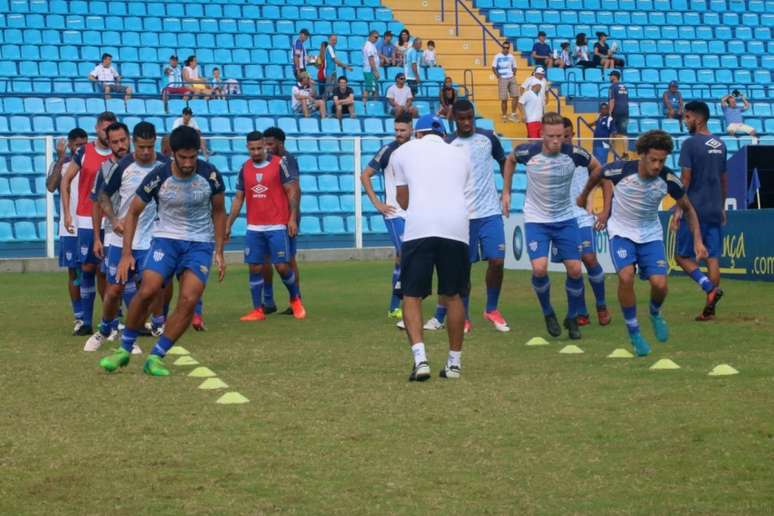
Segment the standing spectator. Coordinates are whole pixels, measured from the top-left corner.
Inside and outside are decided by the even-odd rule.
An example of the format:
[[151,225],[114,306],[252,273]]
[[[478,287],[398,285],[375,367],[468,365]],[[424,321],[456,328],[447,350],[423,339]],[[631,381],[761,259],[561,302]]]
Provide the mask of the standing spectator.
[[541,30],[538,34],[538,41],[534,43],[531,54],[534,65],[546,67],[550,68],[553,63],[551,48],[546,42],[546,33]]
[[614,122],[613,134],[613,138],[619,138],[624,139],[623,148],[615,149],[620,155],[624,155],[628,146],[625,142],[628,127],[629,119],[628,91],[626,86],[620,82],[620,72],[614,69],[610,74],[610,79],[611,85],[609,91],[609,109]]
[[319,111],[321,120],[326,117],[326,111],[325,102],[315,96],[312,88],[310,75],[306,72],[299,74],[299,81],[292,89],[292,93],[291,106],[294,113],[303,114],[305,118],[309,117],[310,112]]
[[404,66],[405,55],[411,47],[411,37],[409,32],[407,29],[403,29],[399,34],[398,41],[396,48],[396,66]]
[[328,45],[328,41],[322,41],[316,63],[317,65],[317,85],[318,95],[324,98],[325,94],[326,80],[327,49]]
[[601,102],[599,109],[599,114],[598,118],[594,123],[594,141],[592,147],[594,157],[603,165],[607,164],[610,146],[610,135],[615,132],[613,118],[609,116],[609,106],[607,102]]
[[[734,90],[732,94],[724,96],[721,100],[721,104],[726,122],[726,131],[732,136],[738,133],[743,133],[751,136],[753,144],[757,144],[758,142],[755,129],[749,125],[744,124],[742,113],[746,111],[750,108],[750,103],[738,90]],[[739,99],[743,102],[743,107],[738,106]]]
[[370,32],[362,50],[363,58],[364,85],[363,92],[363,103],[367,103],[369,92],[373,97],[377,97],[379,93],[378,88],[378,80],[380,79],[379,66],[380,61],[376,44],[379,38],[379,32],[374,30]]
[[410,89],[405,85],[406,79],[404,73],[399,73],[396,77],[396,83],[389,88],[386,95],[390,106],[390,111],[397,119],[402,113],[407,112],[413,117],[417,117],[417,109],[412,105],[413,99],[413,95]]
[[182,111],[181,116],[174,121],[173,126],[173,130],[181,126],[185,126],[193,128],[199,134],[201,145],[200,149],[205,158],[206,159],[209,154],[206,140],[202,137],[200,129],[193,115],[192,109],[189,107],[185,107]]
[[528,89],[522,95],[519,100],[519,108],[526,126],[528,139],[537,139],[541,138],[542,121],[544,113],[544,103],[540,97],[541,83],[537,82],[533,82]]
[[665,117],[672,119],[676,119],[682,122],[684,111],[684,103],[682,95],[678,88],[678,82],[673,80],[669,83],[668,88],[664,93],[662,99]]
[[568,68],[573,66],[572,58],[570,52],[570,42],[562,42],[561,45],[561,50],[557,58],[554,63],[555,66],[562,68]]
[[584,69],[594,67],[594,63],[590,57],[587,39],[585,33],[579,33],[576,37],[575,50],[574,54],[575,60],[575,65]]
[[182,74],[184,83],[192,90],[194,95],[201,95],[207,100],[212,95],[212,91],[209,86],[209,83],[205,77],[201,75],[197,59],[195,55],[191,55],[186,59]]
[[404,73],[413,96],[417,96],[419,88],[420,78],[420,71],[422,60],[422,42],[421,38],[415,38],[410,49],[405,53],[404,68]]
[[324,68],[325,72],[325,82],[324,99],[326,100],[330,98],[337,83],[337,66],[345,69],[348,71],[352,71],[352,67],[338,59],[335,51],[335,47],[337,43],[337,35],[333,34],[329,36],[327,48],[325,52]]
[[397,66],[396,47],[392,42],[393,34],[389,30],[384,33],[383,39],[377,45],[377,49],[379,53],[380,65],[381,67]]
[[341,121],[343,114],[348,114],[352,118],[356,118],[355,107],[354,92],[348,85],[347,77],[343,76],[338,78],[338,87],[332,91],[332,96],[337,118]]
[[132,91],[131,87],[120,85],[121,76],[112,64],[112,55],[105,52],[102,56],[101,63],[95,66],[88,76],[89,80],[98,82],[106,99],[110,99],[111,92],[120,93],[124,93],[124,100],[127,101],[131,98]]
[[511,52],[511,43],[508,41],[504,41],[501,46],[501,52],[494,57],[492,63],[492,68],[494,73],[498,80],[498,93],[501,104],[501,113],[503,121],[508,121],[508,99],[511,98],[511,118],[515,118],[517,109],[518,93],[515,76],[516,72],[516,62]]
[[436,115],[446,118],[451,124],[452,118],[452,107],[457,97],[457,93],[453,85],[451,77],[446,76],[443,85],[440,89],[439,93],[440,107]]
[[435,47],[435,43],[433,40],[429,40],[427,44],[427,48],[423,53],[423,65],[427,67],[433,67],[438,66],[436,60]]
[[527,78],[521,86],[520,94],[522,94],[531,88],[533,84],[538,83],[542,86],[539,95],[544,105],[546,102],[546,92],[548,87],[548,83],[545,77],[545,70],[541,67],[537,67],[531,76]]
[[183,95],[183,100],[188,101],[188,96],[192,93],[191,89],[187,87],[183,81],[182,74],[182,70],[179,64],[177,55],[172,55],[169,59],[169,64],[164,70],[164,74],[167,79],[167,85],[162,91],[162,97],[166,107],[169,95]]
[[293,44],[292,51],[292,62],[294,69],[294,74],[298,80],[300,73],[306,71],[307,55],[307,51],[304,43],[309,39],[310,35],[309,31],[305,27],[299,32],[299,36]]

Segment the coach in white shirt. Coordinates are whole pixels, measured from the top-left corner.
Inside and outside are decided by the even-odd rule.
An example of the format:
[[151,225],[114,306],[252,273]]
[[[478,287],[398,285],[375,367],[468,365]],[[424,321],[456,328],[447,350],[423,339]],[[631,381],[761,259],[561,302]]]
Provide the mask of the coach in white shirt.
[[124,100],[127,101],[131,98],[132,90],[130,86],[123,86],[119,84],[121,77],[116,69],[112,65],[112,55],[107,53],[103,53],[101,63],[96,66],[89,74],[88,79],[92,81],[97,81],[102,87],[106,99],[110,99],[110,92],[120,93],[124,93]]
[[416,139],[404,144],[393,153],[391,162],[395,176],[398,204],[407,211],[401,257],[400,290],[404,297],[403,317],[414,358],[414,365],[409,381],[423,381],[429,379],[431,374],[423,342],[421,301],[432,292],[433,270],[438,272],[438,294],[448,310],[447,323],[450,350],[447,363],[440,373],[442,378],[459,378],[461,373],[460,361],[463,342],[465,316],[462,296],[468,294],[470,279],[470,264],[468,254],[469,232],[469,217],[472,207],[472,166],[465,151],[445,143],[443,122],[439,117],[429,114],[420,118],[415,125]]
[[539,82],[533,82],[527,90],[522,95],[519,100],[519,104],[522,117],[526,125],[528,139],[537,139],[541,137],[542,121],[544,113],[544,104],[541,99],[540,94],[542,87]]

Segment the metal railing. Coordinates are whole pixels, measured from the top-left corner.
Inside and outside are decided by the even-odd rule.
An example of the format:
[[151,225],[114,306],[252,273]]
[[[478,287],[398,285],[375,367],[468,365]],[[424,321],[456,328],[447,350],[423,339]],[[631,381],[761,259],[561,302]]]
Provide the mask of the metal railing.
[[[460,7],[478,24],[481,29],[482,49],[482,61],[483,65],[487,65],[487,37],[496,43],[499,48],[502,42],[495,34],[491,32],[473,11],[461,0],[454,0],[455,35],[459,37],[460,15]],[[445,1],[441,0],[441,21],[445,21],[446,11]]]

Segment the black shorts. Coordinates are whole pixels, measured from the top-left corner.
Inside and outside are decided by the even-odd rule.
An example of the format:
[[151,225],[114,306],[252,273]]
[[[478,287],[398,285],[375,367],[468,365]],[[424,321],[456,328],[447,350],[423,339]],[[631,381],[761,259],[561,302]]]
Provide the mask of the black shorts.
[[437,237],[429,237],[409,241],[402,244],[401,256],[400,293],[404,296],[424,298],[432,294],[433,269],[437,271],[438,281],[437,294],[445,296],[468,295],[470,283],[470,266],[468,245],[460,241]]

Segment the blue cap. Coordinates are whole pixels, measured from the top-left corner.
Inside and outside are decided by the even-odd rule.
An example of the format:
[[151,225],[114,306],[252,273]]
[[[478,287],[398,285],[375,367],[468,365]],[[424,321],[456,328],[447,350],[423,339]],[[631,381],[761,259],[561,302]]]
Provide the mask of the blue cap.
[[441,118],[433,114],[426,114],[419,118],[415,124],[414,127],[415,132],[433,131],[433,130],[441,132],[445,134],[445,127]]

